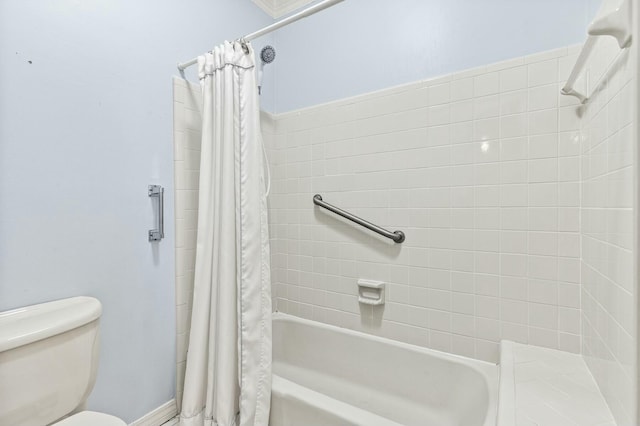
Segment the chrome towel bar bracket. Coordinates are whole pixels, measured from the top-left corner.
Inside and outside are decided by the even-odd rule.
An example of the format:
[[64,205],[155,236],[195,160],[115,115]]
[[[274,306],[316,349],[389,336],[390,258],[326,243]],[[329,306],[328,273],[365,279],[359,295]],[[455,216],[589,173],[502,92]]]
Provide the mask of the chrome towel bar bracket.
[[589,90],[593,93],[598,86],[603,82],[602,78],[594,84],[596,87],[592,88],[584,80],[588,80],[588,75],[583,80],[581,85],[584,87],[578,90],[574,87],[580,76],[586,67],[588,59],[595,47],[596,43],[596,38],[600,36],[609,36],[614,37],[617,41],[620,49],[626,49],[632,44],[632,25],[631,0],[623,0],[619,6],[614,10],[609,12],[605,15],[596,17],[592,23],[588,26],[588,37],[584,44],[564,87],[561,90],[561,94],[571,96],[577,97],[582,105],[588,102],[590,96],[588,93]]
[[313,203],[360,225],[381,235],[392,240],[396,243],[401,243],[405,241],[405,234],[401,231],[397,230],[393,232],[387,230],[361,218],[323,201],[322,196],[316,193],[313,198]]
[[164,188],[159,185],[148,185],[148,196],[156,198],[158,201],[158,206],[157,227],[148,231],[148,238],[149,242],[160,241],[164,236]]

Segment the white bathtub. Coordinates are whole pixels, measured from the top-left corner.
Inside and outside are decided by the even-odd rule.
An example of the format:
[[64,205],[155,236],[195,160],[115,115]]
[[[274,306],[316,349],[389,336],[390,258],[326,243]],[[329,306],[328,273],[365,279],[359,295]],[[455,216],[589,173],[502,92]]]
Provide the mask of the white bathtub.
[[440,352],[298,318],[276,312],[273,321],[273,384],[270,426],[386,426],[397,425],[434,426],[496,426],[498,370],[496,365]]

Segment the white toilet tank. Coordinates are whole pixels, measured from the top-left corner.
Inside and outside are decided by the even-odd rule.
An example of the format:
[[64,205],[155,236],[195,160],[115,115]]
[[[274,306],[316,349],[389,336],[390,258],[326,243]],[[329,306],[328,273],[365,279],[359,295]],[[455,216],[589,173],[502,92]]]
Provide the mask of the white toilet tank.
[[98,324],[102,309],[99,300],[89,297],[75,297],[12,310],[0,313],[0,425],[25,426],[41,426],[49,424],[81,408],[92,389],[96,378],[99,345]]

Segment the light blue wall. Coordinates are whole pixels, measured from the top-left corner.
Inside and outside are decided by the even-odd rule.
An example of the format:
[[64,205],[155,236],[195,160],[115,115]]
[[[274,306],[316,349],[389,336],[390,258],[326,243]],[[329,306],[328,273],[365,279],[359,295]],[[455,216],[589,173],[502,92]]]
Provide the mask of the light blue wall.
[[[187,60],[225,39],[231,39],[273,22],[249,0],[151,0],[137,1],[115,0],[1,0],[0,5],[0,310],[78,295],[93,295],[103,302],[100,373],[88,407],[120,416],[129,423],[174,397],[175,335],[172,133],[172,104],[171,79],[178,61]],[[152,203],[145,193],[150,182],[166,186],[167,237],[159,244],[149,244],[146,231],[153,225]]]
[[327,10],[279,30],[276,34],[275,41],[278,54],[275,64],[276,72],[276,111],[282,112],[385,88],[532,53],[582,42],[586,36],[586,27],[601,0],[347,0]]

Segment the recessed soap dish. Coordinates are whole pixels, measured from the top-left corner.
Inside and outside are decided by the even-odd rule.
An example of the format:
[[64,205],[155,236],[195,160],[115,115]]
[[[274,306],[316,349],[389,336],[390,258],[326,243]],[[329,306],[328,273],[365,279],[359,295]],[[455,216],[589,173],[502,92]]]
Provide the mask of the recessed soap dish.
[[385,283],[381,281],[370,280],[364,279],[359,279],[357,283],[358,283],[358,301],[361,303],[371,305],[383,305],[385,302]]

